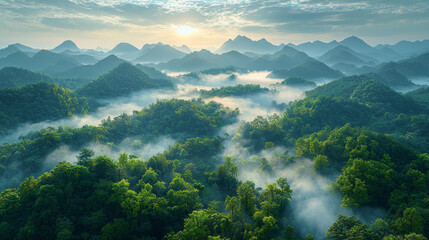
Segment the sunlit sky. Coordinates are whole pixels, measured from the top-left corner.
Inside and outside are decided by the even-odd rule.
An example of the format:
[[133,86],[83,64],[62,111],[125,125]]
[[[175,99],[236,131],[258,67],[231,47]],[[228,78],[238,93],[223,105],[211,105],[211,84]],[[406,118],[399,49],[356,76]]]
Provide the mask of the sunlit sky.
[[429,38],[429,0],[332,0],[271,0],[267,1],[249,0],[129,0],[122,1],[115,0],[0,0],[0,47],[17,42],[39,48],[52,48],[68,38],[73,41],[81,48],[111,48],[120,42],[128,42],[141,49],[144,44],[161,42],[176,45],[184,44],[196,48],[218,47],[225,41],[238,35],[245,35],[255,40],[265,38],[275,44],[286,43],[298,43],[317,40],[327,41],[340,40],[352,35],[360,37],[371,44],[382,43],[395,43],[400,40],[420,40]]

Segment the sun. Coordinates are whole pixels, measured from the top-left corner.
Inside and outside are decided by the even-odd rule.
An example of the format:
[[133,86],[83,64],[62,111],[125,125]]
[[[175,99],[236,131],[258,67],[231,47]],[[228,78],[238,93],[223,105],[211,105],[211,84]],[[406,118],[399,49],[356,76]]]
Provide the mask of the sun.
[[197,29],[187,26],[180,26],[175,28],[177,28],[177,33],[181,35],[187,35],[197,32]]

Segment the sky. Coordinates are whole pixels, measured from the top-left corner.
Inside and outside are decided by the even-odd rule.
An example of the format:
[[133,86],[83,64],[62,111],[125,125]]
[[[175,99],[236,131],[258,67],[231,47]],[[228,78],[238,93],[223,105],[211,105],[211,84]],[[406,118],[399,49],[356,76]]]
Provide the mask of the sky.
[[429,39],[429,0],[300,0],[270,0],[266,1],[254,0],[85,0],[0,0],[0,47],[18,42],[32,47],[50,49],[68,39],[72,40],[81,48],[94,48],[99,47],[111,49],[120,42],[128,42],[140,48],[145,44],[161,42],[174,45],[187,45],[197,49],[204,48],[217,48],[225,41],[238,35],[245,35],[255,40],[265,38],[274,44],[287,43],[298,43],[317,40],[327,41],[340,40],[353,35],[361,38],[373,45],[380,43],[395,43],[401,40],[418,40]]

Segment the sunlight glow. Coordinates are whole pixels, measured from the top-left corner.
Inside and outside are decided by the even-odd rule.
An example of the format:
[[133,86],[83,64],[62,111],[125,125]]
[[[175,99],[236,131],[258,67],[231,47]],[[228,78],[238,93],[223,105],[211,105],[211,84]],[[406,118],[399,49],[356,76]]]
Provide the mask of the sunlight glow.
[[179,33],[181,35],[187,35],[197,32],[197,29],[187,26],[180,26],[175,28],[177,28],[177,33]]

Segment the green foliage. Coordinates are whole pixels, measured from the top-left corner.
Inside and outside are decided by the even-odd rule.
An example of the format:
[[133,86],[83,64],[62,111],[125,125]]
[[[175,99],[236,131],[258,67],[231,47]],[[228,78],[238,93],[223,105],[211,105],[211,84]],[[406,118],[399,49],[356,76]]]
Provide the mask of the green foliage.
[[419,234],[423,233],[425,221],[421,216],[417,209],[413,208],[406,208],[403,213],[403,217],[396,220],[394,224],[396,227],[399,233],[404,234],[414,233]]
[[200,90],[200,94],[202,98],[222,97],[226,97],[237,96],[237,97],[253,95],[261,93],[268,93],[271,91],[267,88],[263,88],[259,85],[251,84],[242,85],[241,84],[234,86],[230,86],[218,88],[213,88],[210,90]]
[[59,87],[58,85],[45,83],[35,83],[18,88],[0,89],[0,134],[19,125],[20,124],[28,122],[38,122],[46,120],[55,120],[71,116],[75,114],[85,114],[90,110],[86,99],[76,97],[70,90]]
[[388,87],[374,80],[371,76],[365,75],[360,75],[356,76],[345,77],[329,83],[307,92],[306,95],[310,97],[326,96],[327,97],[340,97],[361,103],[381,112],[393,112],[408,113],[421,112],[423,109],[409,98],[404,96]]
[[366,240],[375,239],[373,232],[368,229],[367,225],[363,224],[353,216],[349,217],[341,215],[338,215],[337,220],[330,226],[326,235],[326,238],[338,240],[353,239],[362,240]]
[[10,67],[5,67],[0,70],[0,89],[5,88],[15,88],[30,84],[39,82],[54,83],[56,82],[50,77],[46,75],[40,73],[36,73],[31,71],[20,68]]
[[424,87],[411,91],[405,94],[406,96],[410,97],[414,100],[421,103],[426,105],[429,104],[429,88],[427,87]]
[[329,162],[328,157],[320,154],[314,158],[314,171],[318,173],[320,173],[324,170],[329,167]]
[[[97,127],[85,126],[81,128],[59,127],[58,129],[48,128],[32,133],[19,142],[0,146],[0,175],[5,178],[15,178],[19,172],[25,176],[39,171],[44,161],[44,157],[62,145],[67,145],[76,150],[80,149],[89,142],[94,141],[104,144],[111,143],[119,143],[128,138],[139,136],[145,142],[149,142],[159,135],[170,135],[174,137],[212,136],[218,128],[236,121],[238,112],[223,108],[220,104],[213,102],[206,104],[201,101],[189,101],[173,99],[166,101],[159,101],[140,111],[135,111],[132,116],[124,114],[113,119],[107,118]],[[194,157],[190,159],[204,161],[206,157],[216,155],[221,148],[221,144],[219,139],[196,138],[187,140],[184,144],[177,144],[176,149],[183,150]],[[180,159],[173,147],[166,155],[174,159]],[[154,170],[159,171],[159,167],[153,167]]]

